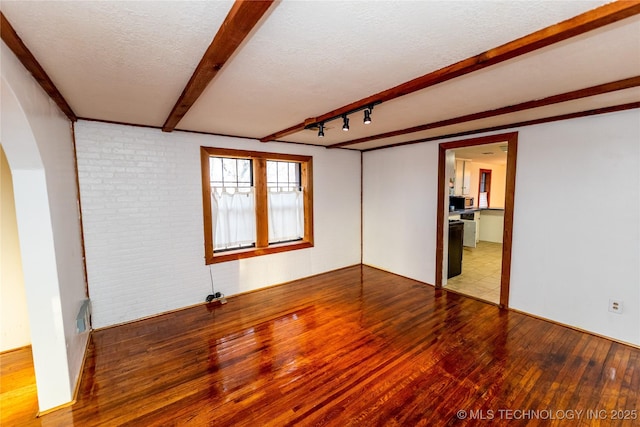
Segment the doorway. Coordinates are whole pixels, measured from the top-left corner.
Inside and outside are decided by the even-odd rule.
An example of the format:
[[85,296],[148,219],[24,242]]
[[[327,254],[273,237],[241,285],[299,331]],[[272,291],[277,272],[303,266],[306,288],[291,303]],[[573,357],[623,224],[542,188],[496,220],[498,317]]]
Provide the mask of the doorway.
[[[36,81],[17,85],[32,112],[44,111],[48,114],[33,113],[37,127],[33,127],[17,94],[2,73],[0,87],[2,111],[0,140],[11,171],[21,260],[30,334],[32,360],[35,372],[38,405],[39,411],[45,411],[67,403],[73,399],[73,383],[70,377],[70,343],[80,349],[78,342],[65,339],[65,324],[63,318],[63,306],[56,253],[49,188],[39,145],[34,130],[39,130],[38,135],[43,136],[42,147],[48,138],[56,138],[56,129],[49,117],[49,110],[42,110],[41,105],[48,106],[48,99],[39,105],[42,99],[31,94],[38,92]],[[55,171],[61,176],[61,171]]]
[[0,142],[0,236],[0,257],[2,266],[0,273],[0,293],[3,297],[0,301],[0,353],[28,346],[31,344],[26,295],[23,274],[13,187],[13,180],[7,159]]
[[[508,307],[511,259],[515,181],[517,149],[517,132],[444,143],[439,144],[438,177],[438,202],[436,256],[436,288],[446,288],[448,281],[447,275],[449,264],[449,239],[450,217],[455,218],[460,213],[459,219],[467,223],[468,234],[474,236],[470,231],[482,232],[480,220],[484,211],[487,223],[496,222],[490,216],[503,212],[502,229],[496,231],[501,234],[502,243],[498,246],[486,245],[498,264],[496,290],[499,295],[492,302],[504,308]],[[489,180],[497,181],[497,174],[485,172],[490,169],[485,167],[484,188],[481,184],[480,168],[478,168],[478,185],[471,185],[469,176],[456,176],[456,172],[451,162],[455,161],[454,150],[469,148],[482,152],[482,147],[489,144],[496,145],[502,148],[506,154],[503,207],[492,209],[490,196],[494,204],[502,201],[495,186],[491,195],[486,191],[471,192],[471,189],[486,190],[490,185]],[[474,240],[473,245],[482,242],[476,234],[475,238],[468,237],[467,240]],[[458,198],[452,199],[448,196],[456,196],[457,189],[463,189]],[[473,258],[467,254],[467,264],[473,264]],[[485,197],[487,206],[481,209],[479,203],[485,204]],[[465,265],[464,252],[461,265]],[[458,281],[462,283],[465,280],[459,277]],[[472,246],[472,242],[467,242],[468,247]],[[464,266],[461,273],[464,277]],[[481,260],[476,264],[482,264]]]

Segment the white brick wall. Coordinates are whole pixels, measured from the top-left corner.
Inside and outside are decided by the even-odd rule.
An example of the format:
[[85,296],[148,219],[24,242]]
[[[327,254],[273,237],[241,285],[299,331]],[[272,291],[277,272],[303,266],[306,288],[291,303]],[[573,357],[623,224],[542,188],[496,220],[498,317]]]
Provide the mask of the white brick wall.
[[90,295],[93,303],[93,327],[103,327],[202,302],[211,290],[209,267],[205,266],[199,146],[211,146],[312,155],[314,163],[314,200],[315,248],[307,249],[212,265],[215,289],[229,295],[280,283],[358,263],[360,258],[360,155],[356,152],[280,143],[263,144],[253,140],[179,132],[165,133],[154,129],[81,121],[76,124],[77,149]]

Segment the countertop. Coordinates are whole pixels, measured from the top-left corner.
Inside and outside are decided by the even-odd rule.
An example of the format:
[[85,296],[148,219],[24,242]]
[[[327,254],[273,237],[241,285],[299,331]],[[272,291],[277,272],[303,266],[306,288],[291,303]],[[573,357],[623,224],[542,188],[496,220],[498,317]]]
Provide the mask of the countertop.
[[504,208],[469,208],[467,209],[460,209],[452,211],[449,211],[449,216],[457,215],[475,213],[473,212],[492,211],[504,211]]

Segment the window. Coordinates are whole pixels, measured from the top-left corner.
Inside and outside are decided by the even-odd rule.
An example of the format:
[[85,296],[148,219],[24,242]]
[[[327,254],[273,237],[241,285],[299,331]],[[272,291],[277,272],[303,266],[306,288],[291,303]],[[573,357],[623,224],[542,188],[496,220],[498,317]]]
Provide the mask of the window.
[[285,251],[313,247],[312,192],[312,157],[303,156],[201,147],[202,178],[205,244],[205,259],[208,264]]
[[209,161],[211,200],[211,208],[214,251],[225,251],[250,247],[255,247],[255,231],[256,227],[255,208],[255,194],[253,186],[253,178],[251,160],[245,159],[210,156]]
[[301,182],[301,164],[297,162],[291,162],[267,160],[266,164],[268,197],[268,228],[269,244],[300,240],[304,239],[304,200]]
[[486,208],[489,206],[490,202],[491,175],[492,171],[487,169],[479,169],[479,175],[478,206],[481,208]]

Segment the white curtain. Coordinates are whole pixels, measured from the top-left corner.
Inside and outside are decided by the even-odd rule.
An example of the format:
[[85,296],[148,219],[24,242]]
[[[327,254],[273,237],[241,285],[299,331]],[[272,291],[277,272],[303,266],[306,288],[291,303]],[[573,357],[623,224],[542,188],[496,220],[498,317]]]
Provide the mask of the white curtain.
[[253,187],[247,191],[239,191],[235,189],[224,189],[218,188],[212,190],[211,196],[212,212],[212,226],[214,246],[214,250],[228,249],[255,244],[256,234],[255,195]]
[[303,192],[299,190],[291,191],[268,191],[268,207],[269,213],[268,217],[269,239],[270,243],[299,239],[304,237],[304,211]]
[[486,191],[479,194],[478,208],[488,208],[488,199]]

